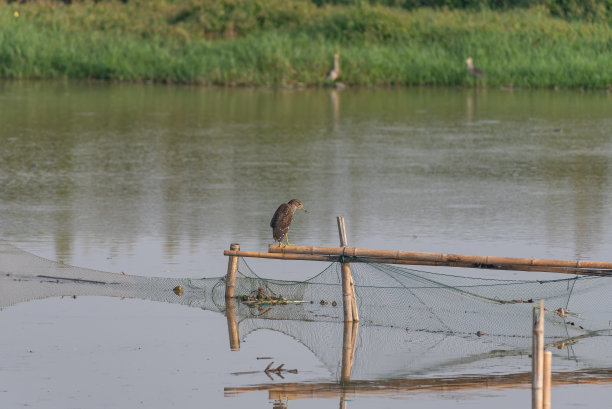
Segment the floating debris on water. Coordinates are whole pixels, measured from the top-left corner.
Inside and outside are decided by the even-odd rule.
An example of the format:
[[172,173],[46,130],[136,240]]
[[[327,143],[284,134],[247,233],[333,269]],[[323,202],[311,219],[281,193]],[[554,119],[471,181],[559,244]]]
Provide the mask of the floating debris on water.
[[[284,369],[284,364],[280,364],[277,368],[271,368],[274,363],[272,360],[263,371],[270,379],[274,379],[270,374],[275,374],[282,379],[284,379],[283,373],[288,373],[297,374],[299,370],[295,369]],[[251,374],[262,373],[259,371],[247,371],[243,372],[235,372],[231,375],[246,375]]]

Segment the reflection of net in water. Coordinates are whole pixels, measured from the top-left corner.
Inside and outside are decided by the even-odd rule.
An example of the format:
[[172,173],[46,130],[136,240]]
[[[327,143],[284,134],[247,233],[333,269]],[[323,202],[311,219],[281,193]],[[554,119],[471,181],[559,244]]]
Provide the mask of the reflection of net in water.
[[[351,263],[361,318],[352,377],[365,379],[399,375],[426,373],[481,361],[486,358],[527,353],[530,348],[532,301],[545,298],[547,310],[545,332],[548,344],[595,335],[594,331],[609,328],[610,310],[606,303],[609,298],[611,279],[604,277],[573,277],[555,280],[495,280],[438,274],[379,264]],[[0,242],[0,308],[29,300],[56,296],[89,295],[137,298],[180,304],[225,313],[225,281],[223,277],[199,279],[152,278],[110,273],[65,265],[38,257]],[[319,274],[303,282],[265,279],[257,276],[241,258],[236,286],[236,295],[248,295],[262,291],[269,295],[308,303],[270,306],[264,303],[247,306],[237,301],[236,315],[241,339],[257,329],[270,329],[287,334],[308,347],[334,375],[338,375],[342,348],[342,306],[340,264],[332,263]],[[180,284],[185,288],[181,296],[172,290]],[[553,310],[570,310],[563,318]]]

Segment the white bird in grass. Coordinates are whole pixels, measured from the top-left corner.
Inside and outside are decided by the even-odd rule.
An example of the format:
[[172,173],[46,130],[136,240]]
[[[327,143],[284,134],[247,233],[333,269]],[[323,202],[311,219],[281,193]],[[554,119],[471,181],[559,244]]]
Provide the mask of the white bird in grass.
[[467,67],[469,72],[475,77],[480,77],[485,76],[485,75],[484,71],[473,65],[473,61],[472,57],[468,57],[466,60]]
[[339,54],[337,52],[334,56],[334,62],[333,67],[329,72],[327,76],[327,81],[333,82],[339,78],[340,74],[339,58]]

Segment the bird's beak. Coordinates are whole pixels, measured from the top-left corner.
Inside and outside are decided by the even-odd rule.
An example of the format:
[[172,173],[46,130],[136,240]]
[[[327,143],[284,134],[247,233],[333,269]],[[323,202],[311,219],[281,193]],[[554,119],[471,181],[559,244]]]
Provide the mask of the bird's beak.
[[306,212],[308,211],[303,207],[303,206],[299,207]]

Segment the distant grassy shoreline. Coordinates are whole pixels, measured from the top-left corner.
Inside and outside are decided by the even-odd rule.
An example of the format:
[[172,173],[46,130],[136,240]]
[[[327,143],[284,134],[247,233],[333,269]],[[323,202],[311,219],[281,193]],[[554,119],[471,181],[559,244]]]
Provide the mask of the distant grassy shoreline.
[[555,18],[538,8],[514,10],[500,12],[420,9],[412,11],[380,6],[317,6],[307,1],[267,0],[180,1],[153,0],[97,3],[86,1],[65,5],[46,2],[0,3],[0,79],[65,79],[240,86],[293,87],[323,86],[335,52],[341,55],[341,82],[349,86],[473,86],[474,80],[465,68],[465,57],[472,56],[476,65],[486,71],[486,77],[478,80],[478,86],[508,86],[524,88],[565,88],[610,89],[612,85],[612,27],[606,22],[571,22]]

